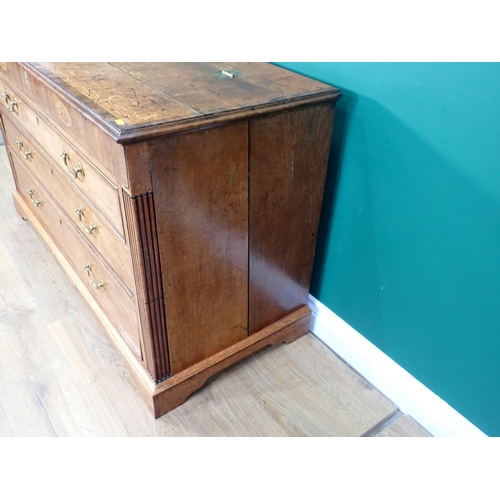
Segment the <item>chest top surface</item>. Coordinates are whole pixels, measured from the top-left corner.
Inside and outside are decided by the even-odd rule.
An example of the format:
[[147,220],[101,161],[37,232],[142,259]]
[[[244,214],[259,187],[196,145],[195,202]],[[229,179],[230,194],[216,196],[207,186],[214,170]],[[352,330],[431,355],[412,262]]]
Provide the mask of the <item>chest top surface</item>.
[[336,100],[341,95],[338,89],[267,63],[124,63],[45,62],[41,63],[26,63],[25,67],[36,73],[45,80],[48,85],[56,88],[84,112],[91,114],[94,120],[99,121],[103,129],[119,142],[141,139],[178,129],[180,124],[183,129],[194,128],[210,122],[223,122],[281,109],[308,101]]

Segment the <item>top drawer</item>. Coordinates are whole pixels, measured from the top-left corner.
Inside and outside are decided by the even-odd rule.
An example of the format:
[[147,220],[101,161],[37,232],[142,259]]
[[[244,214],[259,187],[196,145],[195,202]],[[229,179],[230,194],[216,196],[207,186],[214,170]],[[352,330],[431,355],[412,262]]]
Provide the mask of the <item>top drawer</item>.
[[85,154],[95,163],[99,163],[119,181],[128,188],[128,180],[126,164],[123,147],[115,142],[115,140],[106,133],[86,114],[62,94],[60,90],[52,87],[32,71],[28,66],[24,67],[18,63],[0,63],[0,94],[8,94],[2,100],[3,106],[8,109],[14,115],[18,115],[22,121],[22,104],[23,97],[31,102],[34,107],[51,120],[61,133],[67,135],[84,150]]
[[61,135],[40,115],[25,102],[19,98],[9,95],[6,104],[13,110],[9,113],[4,113],[13,123],[11,128],[10,120],[4,119],[7,135],[11,132],[11,146],[15,148],[15,140],[22,138],[23,134],[16,127],[22,124],[21,129],[26,130],[40,145],[46,153],[72,183],[76,189],[82,191],[86,196],[102,213],[120,236],[124,238],[118,187],[106,177],[68,141]]

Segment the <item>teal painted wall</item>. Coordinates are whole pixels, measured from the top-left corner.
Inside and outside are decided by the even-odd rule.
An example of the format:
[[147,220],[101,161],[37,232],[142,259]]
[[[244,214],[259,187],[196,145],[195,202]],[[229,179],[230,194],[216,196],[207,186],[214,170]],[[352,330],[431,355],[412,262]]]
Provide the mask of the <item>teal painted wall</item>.
[[424,384],[487,434],[500,436],[500,64],[459,63],[276,63],[282,66],[341,88],[344,95],[338,106],[311,293]]

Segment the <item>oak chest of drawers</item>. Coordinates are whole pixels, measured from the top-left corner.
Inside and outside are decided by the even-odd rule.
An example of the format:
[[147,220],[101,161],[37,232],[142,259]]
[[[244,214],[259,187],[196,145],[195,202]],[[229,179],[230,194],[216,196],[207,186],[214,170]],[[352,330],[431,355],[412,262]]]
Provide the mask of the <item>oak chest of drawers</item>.
[[126,362],[145,402],[157,417],[178,406],[211,376],[267,344],[290,342],[308,332],[310,317],[307,301],[332,132],[335,104],[341,93],[337,89],[265,63],[0,63],[1,123],[16,185],[13,197],[20,214],[32,224],[104,326],[113,343]]

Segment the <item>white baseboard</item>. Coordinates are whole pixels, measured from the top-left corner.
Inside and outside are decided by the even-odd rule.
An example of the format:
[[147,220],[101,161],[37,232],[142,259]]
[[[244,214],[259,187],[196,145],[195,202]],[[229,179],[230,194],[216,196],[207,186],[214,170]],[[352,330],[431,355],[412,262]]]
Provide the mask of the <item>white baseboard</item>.
[[310,330],[317,337],[404,413],[408,414],[430,433],[437,437],[488,437],[484,433],[400,366],[314,297],[309,295],[309,306],[313,313]]

